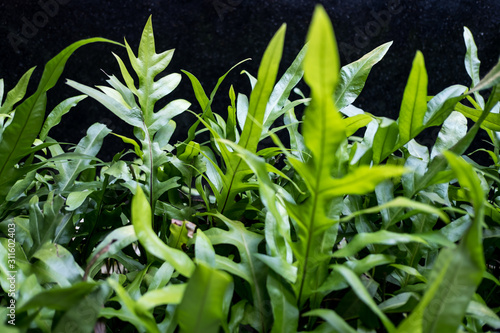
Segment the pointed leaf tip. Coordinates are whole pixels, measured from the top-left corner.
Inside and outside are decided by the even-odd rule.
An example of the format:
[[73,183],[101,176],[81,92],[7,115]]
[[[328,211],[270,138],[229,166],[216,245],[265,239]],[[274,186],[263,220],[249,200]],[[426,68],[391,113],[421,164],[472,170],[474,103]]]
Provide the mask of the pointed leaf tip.
[[304,79],[312,90],[320,91],[331,95],[339,80],[340,63],[338,51],[332,24],[324,8],[319,4],[315,10],[307,37],[308,49],[304,59]]

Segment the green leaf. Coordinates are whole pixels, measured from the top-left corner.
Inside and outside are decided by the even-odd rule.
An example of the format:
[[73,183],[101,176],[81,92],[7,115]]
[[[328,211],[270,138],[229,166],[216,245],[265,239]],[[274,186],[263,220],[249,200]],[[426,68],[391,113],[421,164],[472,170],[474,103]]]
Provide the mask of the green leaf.
[[434,126],[438,126],[442,124],[448,117],[450,113],[454,110],[457,103],[465,97],[464,94],[467,90],[467,88],[463,86],[459,85],[454,85],[445,89],[439,93],[430,100],[427,105],[427,110],[424,117],[424,126],[427,127]]
[[34,265],[38,269],[44,269],[50,276],[51,281],[46,282],[56,282],[62,287],[68,287],[72,284],[81,280],[84,272],[75,261],[72,253],[71,253],[61,245],[50,243],[46,243],[33,254],[33,258],[39,259]]
[[249,104],[248,98],[245,94],[238,93],[236,104],[237,110],[236,118],[237,117],[238,124],[241,130],[243,129],[245,124],[248,112],[248,102]]
[[[441,219],[447,223],[451,222],[450,221],[449,217],[441,210],[433,206],[412,200],[405,197],[398,197],[392,200],[374,207],[366,208],[368,209],[359,210],[341,219],[341,222],[347,221],[357,216],[364,214],[370,214],[377,213],[385,209],[397,207],[406,208],[412,208],[411,213],[416,214],[421,212],[425,213],[438,215]],[[384,228],[386,228],[399,221],[393,219],[388,221]]]
[[489,97],[485,106],[485,108],[489,109],[489,110],[493,109],[500,100],[500,84],[494,86]]
[[193,223],[185,220],[183,221],[172,219],[169,230],[170,230],[170,235],[168,241],[168,245],[171,247],[182,250],[187,243],[189,239],[193,237],[196,227],[197,226]]
[[169,150],[169,143],[172,136],[176,128],[176,124],[173,120],[169,120],[168,123],[157,132],[154,137],[153,144],[158,144],[161,150]]
[[[489,113],[487,117],[484,120],[482,124],[483,127],[494,131],[500,131],[500,113]],[[471,108],[459,103],[456,106],[456,110],[463,114],[465,116],[476,122],[480,118],[483,111],[477,109]],[[497,104],[492,111],[500,109],[500,106]]]
[[476,86],[480,80],[480,75],[479,71],[481,62],[478,58],[477,51],[477,47],[474,41],[471,31],[466,27],[464,27],[464,31],[463,35],[467,50],[465,58],[465,64],[466,70],[469,76],[472,80],[472,86]]
[[[276,186],[269,177],[270,165],[266,163],[264,159],[255,155],[233,143],[225,142],[230,146],[240,155],[255,174],[259,182],[259,189],[260,199],[268,211],[265,222],[265,230],[266,242],[269,256],[258,253],[254,255],[290,282],[295,282],[297,269],[292,264],[292,256],[289,218],[284,207],[284,203],[279,199],[280,193],[284,190]],[[273,171],[279,174],[278,170]],[[287,178],[284,174],[282,177]]]
[[195,254],[196,260],[201,260],[210,267],[215,268],[216,266],[215,252],[213,247],[209,239],[201,229],[197,229],[196,235],[195,246]]
[[30,152],[32,144],[38,135],[42,126],[45,114],[46,98],[46,92],[54,86],[59,78],[69,57],[80,47],[87,44],[95,42],[101,42],[118,43],[102,38],[92,38],[76,42],[67,47],[47,63],[45,67],[38,87],[35,93],[16,107],[16,111],[13,119],[9,126],[4,130],[2,139],[0,142],[0,201],[2,201],[12,184],[16,182],[19,177],[19,171],[14,167],[26,154]]
[[482,90],[488,89],[496,86],[500,84],[500,59],[498,62],[475,87],[468,92],[468,94],[471,94],[476,92]]
[[196,98],[201,108],[204,112],[210,104],[210,103],[209,99],[204,90],[201,84],[197,78],[191,73],[187,71],[183,70],[182,71],[183,73],[187,75],[191,82],[192,87]]
[[181,99],[177,99],[170,102],[166,106],[154,113],[153,119],[151,124],[148,124],[148,127],[151,133],[156,133],[160,130],[164,128],[171,120],[171,119],[187,110],[190,107],[191,103],[185,100]]
[[276,333],[281,332],[285,333],[297,331],[299,319],[299,311],[297,307],[297,301],[293,292],[290,287],[287,287],[285,281],[281,280],[274,274],[269,274],[267,278],[267,289],[270,296],[274,320],[271,332]]
[[324,320],[327,325],[328,329],[332,332],[350,333],[354,333],[357,331],[348,325],[344,319],[332,310],[328,309],[315,309],[305,313],[304,316],[315,316],[320,317]]
[[434,264],[427,290],[419,304],[412,313],[398,328],[398,332],[455,332],[462,320],[468,303],[475,290],[477,284],[479,283],[481,276],[478,272],[478,267],[471,263],[470,258],[463,246],[453,250],[449,249],[443,250]]
[[398,328],[398,332],[455,332],[461,324],[468,305],[477,287],[481,281],[485,267],[482,242],[482,225],[484,217],[484,195],[480,182],[471,165],[449,152],[444,152],[445,156],[456,175],[461,185],[467,189],[471,200],[474,206],[474,220],[459,246],[454,249],[445,249],[441,251],[430,274],[426,292],[418,305],[408,318],[404,320]]
[[174,50],[168,50],[161,53],[157,54],[155,50],[155,43],[152,25],[152,20],[150,16],[143,30],[139,47],[138,56],[137,58],[126,41],[125,44],[130,61],[134,70],[139,78],[139,88],[137,92],[138,97],[144,117],[145,122],[148,127],[154,122],[154,107],[156,102],[163,97],[171,92],[178,84],[181,78],[179,74],[171,74],[163,77],[155,82],[154,78],[160,73],[163,72],[170,62],[173,56]]
[[200,154],[200,146],[197,142],[191,141],[186,145],[184,150],[182,154],[178,155],[179,159],[185,161],[189,162],[193,160],[192,159]]
[[28,253],[29,257],[49,239],[53,236],[55,225],[46,224],[43,214],[39,206],[39,198],[35,195],[30,199],[29,204],[29,233],[33,241],[32,247]]
[[335,106],[331,97],[339,79],[339,57],[332,26],[327,14],[322,7],[318,6],[315,11],[308,35],[308,50],[304,62],[304,79],[311,89],[312,100],[304,115],[303,134],[306,145],[311,151],[313,156],[316,160],[318,176],[322,178],[329,174],[329,168],[332,164],[338,146],[345,138],[345,126]]
[[141,149],[141,148],[137,142],[133,139],[114,133],[110,133],[120,138],[125,143],[132,144],[134,147],[134,151],[138,157],[142,158],[144,154]]
[[266,318],[262,316],[266,315],[265,284],[265,280],[267,272],[266,266],[254,255],[258,253],[258,248],[264,237],[247,229],[241,222],[231,220],[219,213],[215,214],[209,214],[218,218],[228,227],[228,231],[217,228],[211,228],[204,233],[210,240],[213,245],[226,244],[230,244],[236,247],[239,253],[240,258],[240,262],[236,263],[229,258],[217,255],[216,258],[217,268],[221,269],[240,277],[246,281],[250,286],[252,294],[253,302],[259,324],[258,328],[264,331],[267,325]]
[[[81,333],[93,331],[101,310],[103,308],[104,304],[108,297],[110,289],[106,284],[100,284],[97,288],[87,295],[78,299],[75,303],[71,304],[69,309],[64,313],[52,332],[56,333],[67,333],[69,328],[74,333],[81,332]],[[55,295],[45,295],[48,297],[58,297]]]
[[[61,192],[69,191],[74,185],[75,182],[80,173],[91,166],[91,160],[81,158],[79,159],[66,161],[56,162],[56,166],[59,172],[59,174],[54,177]],[[97,123],[91,126],[87,131],[87,135],[79,142],[75,150],[75,153],[81,154],[93,157],[97,155],[101,148],[105,137],[112,131],[103,124]]]
[[360,115],[355,115],[350,117],[344,118],[344,122],[346,127],[346,136],[348,137],[352,135],[359,129],[369,124],[373,119],[369,114],[358,114]]
[[425,283],[427,283],[427,279],[416,269],[414,267],[406,266],[408,265],[394,264],[389,265],[401,271],[402,271],[408,275],[414,276],[419,280]]
[[364,87],[367,78],[373,66],[379,62],[385,55],[392,44],[392,42],[388,42],[378,47],[366,54],[358,60],[340,68],[340,81],[334,93],[335,104],[338,109],[341,109],[353,103],[359,95]]
[[232,282],[232,278],[226,273],[212,268],[201,262],[199,262],[187,285],[182,301],[177,310],[177,318],[180,328],[180,332],[191,333],[212,332],[217,333],[225,314],[223,314],[223,302],[226,292]]
[[136,107],[131,107],[122,103],[121,101],[114,98],[98,90],[76,82],[71,80],[67,80],[67,84],[72,87],[85,94],[95,99],[103,105],[117,116],[128,124],[137,127],[141,127],[143,123],[142,120],[143,116],[141,110]]
[[[131,224],[127,226],[121,227],[115,229],[108,234],[93,251],[87,261],[87,266],[85,272],[88,277],[93,278],[100,269],[103,262],[108,258],[115,256],[122,250],[138,240],[135,233],[134,228]],[[138,264],[138,269],[143,269],[142,265]]]
[[[450,150],[453,154],[461,155],[465,153],[465,152],[472,142],[484,121],[500,99],[500,86],[495,86],[481,115],[464,137],[457,142]],[[446,160],[443,155],[438,155],[431,161],[425,174],[420,178],[418,186],[414,190],[412,194],[415,194],[429,185],[437,178],[439,178],[439,173],[443,171],[447,165]]]
[[[381,163],[388,156],[395,151],[399,133],[398,124],[393,120],[388,118],[382,117],[372,141],[371,145],[373,152],[372,158],[374,163],[377,164]],[[375,126],[375,122],[368,126],[367,133],[370,131],[374,131],[371,128]]]
[[11,113],[14,108],[14,105],[23,99],[26,93],[27,87],[32,74],[36,67],[32,67],[25,73],[23,75],[19,80],[15,87],[7,93],[6,99],[2,102],[3,96],[3,87],[2,90],[2,94],[0,94],[0,114],[7,114]]
[[284,122],[287,127],[290,139],[290,148],[292,152],[292,155],[296,157],[300,161],[304,163],[306,159],[305,156],[306,150],[307,150],[305,146],[303,137],[299,131],[299,122],[297,119],[293,109],[290,109],[285,113],[284,118]]
[[413,292],[403,292],[386,300],[377,306],[385,313],[390,313],[397,312],[395,313],[404,312],[410,312],[415,306],[418,303],[419,295]]
[[428,243],[421,237],[410,234],[405,234],[392,232],[384,230],[380,230],[375,232],[369,233],[360,233],[356,234],[350,242],[344,247],[334,252],[332,256],[337,258],[354,256],[358,252],[365,247],[370,244],[375,244],[392,245],[403,244],[412,242],[416,242],[426,244]]
[[[447,158],[448,162],[455,173],[461,186],[467,190],[468,190],[470,200],[474,205],[475,210],[484,209],[483,205],[485,198],[485,194],[481,185],[480,181],[471,164],[467,163],[464,159],[453,154],[449,152],[444,152],[445,157]],[[480,212],[476,212],[477,215]]]
[[41,141],[45,140],[51,128],[59,124],[63,115],[69,112],[71,108],[75,107],[79,102],[87,97],[86,95],[82,95],[73,97],[67,99],[58,104],[49,114],[46,119],[44,123],[39,136]]
[[152,228],[151,208],[141,188],[139,186],[132,201],[132,223],[138,239],[147,251],[158,258],[168,262],[180,273],[187,277],[190,277],[195,268],[194,264],[190,258],[183,251],[170,247],[161,241],[159,237],[154,232]]
[[87,197],[95,191],[92,190],[85,190],[81,191],[75,191],[70,193],[67,198],[66,202],[67,208],[65,208],[69,211],[73,211],[80,207],[87,198]]
[[31,298],[17,310],[20,313],[30,309],[46,307],[47,308],[63,311],[70,308],[92,292],[97,286],[95,282],[79,282],[70,286],[62,288],[56,287],[39,293],[35,296]]
[[322,97],[328,94],[332,95],[333,91],[339,82],[339,75],[340,63],[332,25],[323,7],[318,5],[315,9],[307,37],[308,47],[304,62],[304,78],[307,83],[315,93]]
[[130,322],[139,330],[154,333],[158,333],[160,332],[153,316],[144,305],[134,301],[124,288],[116,281],[108,277],[107,282],[114,290],[116,294],[116,299],[120,302],[121,306],[120,310],[105,308],[101,310],[101,316],[108,317],[116,316],[121,319]]
[[401,146],[405,144],[420,133],[423,128],[424,117],[427,109],[427,86],[428,80],[424,60],[422,53],[418,51],[414,59],[411,72],[405,89],[401,106],[398,122],[400,135],[398,145]]
[[300,307],[311,295],[314,308],[321,300],[321,295],[315,293],[326,277],[328,264],[331,257],[331,250],[336,239],[336,220],[329,218],[326,214],[326,208],[332,198],[350,194],[365,194],[373,190],[378,183],[390,177],[399,175],[405,170],[395,167],[376,167],[372,168],[362,167],[339,179],[332,178],[332,168],[339,163],[339,151],[346,139],[345,124],[333,102],[332,95],[338,81],[339,61],[332,25],[324,9],[319,5],[315,11],[308,36],[308,49],[304,62],[304,77],[311,89],[312,100],[305,112],[303,127],[303,132],[305,143],[312,153],[312,159],[305,164],[293,158],[288,159],[304,180],[310,192],[310,197],[300,205],[290,203],[287,207],[290,216],[296,221],[298,241],[292,246],[297,259],[298,271],[297,281],[294,286]]
[[65,244],[74,236],[74,228],[71,224],[71,213],[65,213],[62,211],[64,204],[64,199],[60,196],[54,196],[54,192],[49,192],[43,206],[39,204],[37,195],[31,197],[29,204],[29,212],[30,216],[29,223],[29,229],[30,235],[33,241],[33,246],[26,248],[29,259],[40,248],[50,242]]
[[[204,90],[201,84],[197,78],[192,74],[184,70],[180,70],[187,75],[191,82],[192,87],[196,98],[203,112],[202,119],[214,119],[211,107],[217,91],[224,80],[229,73],[236,67],[251,59],[245,59],[232,67],[222,76],[218,80],[216,85],[212,91],[209,99]],[[195,133],[200,121],[199,119],[192,125],[188,131],[188,136],[184,143],[187,144],[195,138]]]
[[466,311],[467,315],[470,315],[484,322],[496,330],[500,329],[500,319],[493,309],[491,309],[486,305],[476,301],[472,300],[471,301],[468,306]]
[[345,281],[349,284],[360,300],[368,306],[380,319],[388,332],[395,332],[395,327],[388,317],[380,310],[371,296],[357,275],[353,271],[346,267],[342,265],[334,265],[333,269],[339,272],[343,277]]
[[[466,46],[465,64],[466,70],[469,76],[472,80],[472,84],[471,87],[474,87],[479,84],[480,80],[480,61],[477,54],[477,47],[474,41],[471,31],[465,26],[463,35]],[[482,96],[477,92],[475,92],[474,95],[478,104],[482,107],[484,107],[484,100]]]
[[457,112],[452,112],[443,124],[437,138],[435,143],[432,149],[430,157],[433,158],[444,151],[450,148],[466,135],[467,131],[467,120],[461,113]]
[[187,284],[170,284],[164,288],[151,290],[147,292],[143,295],[137,300],[137,304],[145,309],[150,310],[158,306],[168,304],[180,304],[182,300],[186,290]]
[[7,201],[16,201],[25,195],[25,193],[24,193],[29,186],[32,185],[36,175],[36,170],[35,170],[28,172],[24,178],[19,180],[12,186],[7,195],[6,198]]
[[[275,83],[282,55],[286,26],[284,24],[276,33],[264,53],[258,72],[257,82],[250,96],[248,111],[244,127],[238,142],[239,145],[253,153],[256,152],[258,143],[262,132],[262,125],[267,105]],[[240,184],[248,173],[249,168],[242,161],[238,155],[232,155],[227,163],[226,180],[222,190],[219,210],[222,212],[234,202],[234,197]]]
[[278,117],[287,110],[283,108],[286,104],[289,96],[292,90],[303,77],[303,61],[307,50],[307,46],[304,46],[296,57],[293,62],[276,84],[270,96],[267,104],[263,122],[263,132],[267,131],[269,128]]
[[388,165],[370,167],[366,166],[361,166],[355,169],[342,178],[335,179],[331,178],[325,179],[322,182],[321,188],[319,193],[329,197],[340,196],[349,194],[353,195],[358,194],[366,194],[372,192],[379,183],[387,179],[400,176],[408,170],[400,166]]
[[395,257],[390,255],[376,254],[370,254],[359,260],[349,260],[344,264],[349,267],[352,271],[359,275],[366,273],[373,269],[374,267],[391,263],[393,263],[396,259]]

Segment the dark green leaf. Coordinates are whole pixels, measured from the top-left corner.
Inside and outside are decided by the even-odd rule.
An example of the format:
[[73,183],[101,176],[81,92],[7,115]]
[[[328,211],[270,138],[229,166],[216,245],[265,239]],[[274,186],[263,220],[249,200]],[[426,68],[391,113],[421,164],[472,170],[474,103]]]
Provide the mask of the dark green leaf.
[[430,274],[427,289],[421,301],[411,314],[398,328],[398,332],[455,332],[461,323],[471,298],[480,282],[485,268],[482,245],[482,225],[484,217],[484,195],[478,178],[471,166],[462,159],[449,152],[445,152],[446,157],[462,186],[468,189],[470,198],[474,205],[475,214],[474,221],[458,247],[454,249],[445,249],[441,251]]
[[352,289],[356,294],[360,300],[368,306],[380,319],[388,332],[395,332],[395,327],[388,317],[380,310],[371,296],[357,275],[353,271],[346,267],[342,265],[334,265],[333,268],[341,274],[347,283],[349,283]]
[[4,198],[11,186],[19,178],[18,173],[14,167],[30,150],[33,143],[40,131],[45,116],[46,96],[46,92],[54,86],[59,78],[69,57],[80,47],[87,44],[95,42],[101,42],[118,43],[102,38],[92,38],[76,42],[67,47],[47,63],[44,69],[38,88],[35,93],[19,105],[16,108],[15,116],[9,126],[4,130],[2,139],[0,142],[0,202]]
[[[101,284],[89,294],[82,297],[72,304],[70,306],[69,310],[65,312],[52,332],[56,333],[65,333],[69,331],[76,333],[85,333],[94,330],[97,320],[106,300],[107,300],[110,288],[105,284]],[[54,295],[45,295],[48,297],[57,297]]]
[[54,288],[42,292],[31,298],[18,309],[20,313],[29,309],[45,307],[62,311],[70,308],[92,292],[97,286],[95,282],[79,282],[64,288]]

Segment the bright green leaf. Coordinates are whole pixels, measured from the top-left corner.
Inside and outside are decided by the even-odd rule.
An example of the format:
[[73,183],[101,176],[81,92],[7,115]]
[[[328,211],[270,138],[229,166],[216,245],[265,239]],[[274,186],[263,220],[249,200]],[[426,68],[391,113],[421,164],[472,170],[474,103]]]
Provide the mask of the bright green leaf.
[[152,225],[151,208],[142,190],[138,187],[135,195],[132,201],[132,221],[138,240],[148,252],[163,260],[168,261],[178,271],[189,278],[194,270],[194,264],[192,261],[183,251],[170,247],[161,241],[159,237],[153,232]]
[[424,117],[427,109],[427,86],[428,80],[424,60],[422,53],[418,51],[414,59],[412,67],[404,93],[398,121],[400,138],[398,145],[401,146],[405,144],[417,135],[418,135],[423,128]]
[[223,302],[224,296],[232,281],[231,277],[226,273],[212,268],[201,262],[199,262],[187,285],[183,298],[177,310],[177,318],[180,328],[180,332],[191,333],[219,332],[221,321],[224,316],[223,311]]

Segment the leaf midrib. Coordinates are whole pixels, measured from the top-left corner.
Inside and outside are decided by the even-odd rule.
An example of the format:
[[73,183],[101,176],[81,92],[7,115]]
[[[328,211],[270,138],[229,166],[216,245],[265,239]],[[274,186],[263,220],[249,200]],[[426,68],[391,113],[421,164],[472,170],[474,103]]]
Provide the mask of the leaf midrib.
[[[245,139],[244,145],[239,145],[246,149],[248,148],[249,142],[252,137],[251,133],[252,134],[256,119],[255,115],[258,113],[263,95],[266,91],[266,100],[272,92],[267,93],[266,84],[270,75],[270,68],[273,67],[273,62],[269,61],[265,69],[263,78],[259,79],[257,83],[256,88],[252,93],[257,92],[257,99],[254,104],[250,104],[253,108],[249,112],[247,116],[247,122],[249,122],[248,133],[249,133]],[[230,177],[229,185],[227,188],[227,193],[225,196],[223,205],[221,211],[222,213],[225,210],[231,191],[236,175],[239,171],[242,159],[240,156],[236,156],[237,160],[236,166],[232,169],[232,164],[230,159],[228,164],[231,166],[232,173]],[[280,44],[276,43],[277,44],[272,50],[271,55],[275,54],[277,48],[280,49]],[[259,140],[261,132],[259,135],[255,137]],[[250,115],[253,119],[249,119]],[[255,151],[250,151],[253,153]]]
[[[62,188],[62,192],[66,192],[68,184],[72,181],[73,177],[76,179],[75,175],[79,173],[79,169],[84,160],[83,159],[79,159],[76,164],[76,165],[73,169],[72,167],[73,172],[72,172],[70,177],[67,178],[65,183],[63,187]],[[85,147],[85,152],[81,154],[83,154],[87,155],[86,153],[90,147],[92,147],[94,144],[98,139],[98,138],[106,127],[103,127],[92,139],[87,147]]]

